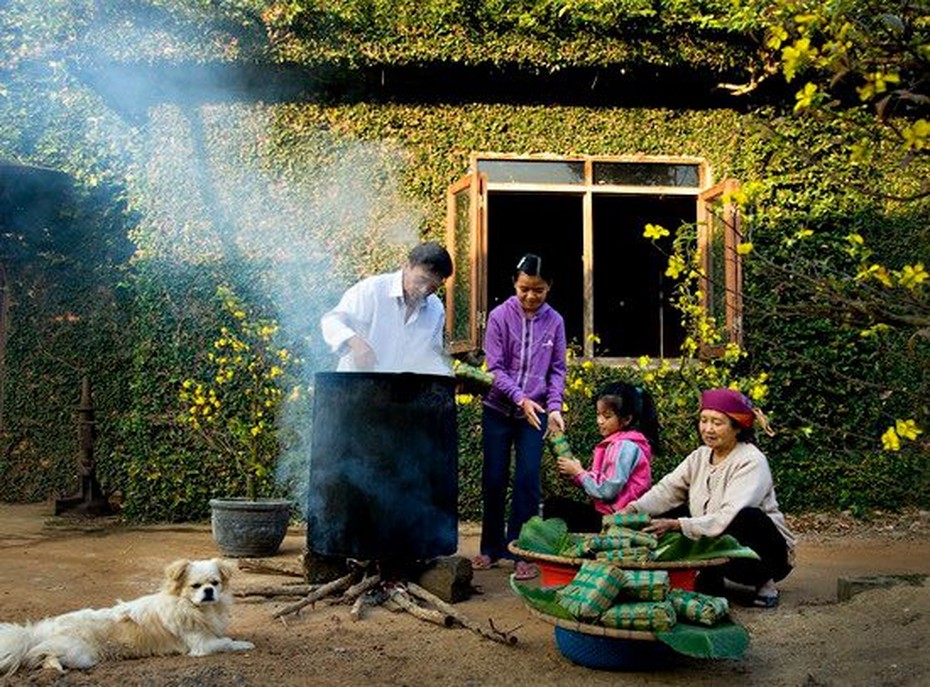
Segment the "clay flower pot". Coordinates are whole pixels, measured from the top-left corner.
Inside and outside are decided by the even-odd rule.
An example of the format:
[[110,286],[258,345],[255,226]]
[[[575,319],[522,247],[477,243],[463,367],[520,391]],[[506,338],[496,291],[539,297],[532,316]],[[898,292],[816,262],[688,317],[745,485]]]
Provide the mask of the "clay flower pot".
[[291,501],[286,499],[217,498],[210,500],[212,529],[215,542],[224,556],[236,558],[273,556],[277,553],[286,534],[290,518]]

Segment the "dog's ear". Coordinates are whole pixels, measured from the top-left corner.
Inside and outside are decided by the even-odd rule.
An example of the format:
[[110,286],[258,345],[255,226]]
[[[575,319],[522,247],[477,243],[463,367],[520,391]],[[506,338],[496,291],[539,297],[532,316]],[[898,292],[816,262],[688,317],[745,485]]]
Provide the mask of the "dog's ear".
[[238,568],[235,563],[223,559],[215,558],[213,560],[219,572],[222,585],[226,586],[231,578]]
[[179,595],[185,584],[190,563],[187,559],[176,560],[165,568],[165,590],[174,595]]

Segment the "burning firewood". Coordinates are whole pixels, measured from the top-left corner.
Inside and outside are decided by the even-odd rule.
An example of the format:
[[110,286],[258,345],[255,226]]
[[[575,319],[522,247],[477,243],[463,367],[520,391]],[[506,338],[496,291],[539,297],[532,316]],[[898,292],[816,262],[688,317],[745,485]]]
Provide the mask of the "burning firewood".
[[397,585],[391,589],[389,596],[390,600],[403,610],[420,619],[439,625],[446,627],[452,627],[455,621],[450,615],[442,613],[439,610],[421,607],[415,602],[407,592],[402,585]]
[[275,612],[272,617],[276,619],[281,618],[286,615],[300,611],[301,609],[322,599],[329,595],[349,588],[352,584],[355,574],[351,573],[331,582],[322,585],[318,588],[299,601],[284,607]]
[[234,592],[234,596],[239,597],[261,596],[266,597],[293,596],[304,596],[318,589],[320,585],[317,584],[311,585],[295,583],[275,586],[254,586],[241,588],[237,588]]
[[409,583],[406,590],[412,595],[434,605],[438,610],[447,615],[460,625],[486,638],[506,644],[517,644],[517,638],[513,633],[520,627],[518,626],[508,631],[497,630],[490,622],[490,628],[486,628],[475,622],[441,599],[414,583]]
[[343,593],[342,601],[347,603],[356,599],[375,587],[381,583],[381,576],[377,574],[364,577],[361,581],[350,587]]
[[[403,611],[421,620],[445,627],[461,626],[485,638],[508,645],[514,645],[518,640],[514,633],[519,627],[508,630],[498,630],[490,620],[487,627],[469,618],[450,604],[418,584],[395,581],[385,582],[382,575],[383,569],[369,563],[353,561],[352,572],[325,584],[317,585],[302,599],[280,609],[273,614],[273,618],[282,618],[329,596],[339,596],[335,603],[351,603],[350,618],[354,621],[360,620],[364,607],[380,605],[391,610]],[[388,569],[390,579],[395,580],[397,571]]]

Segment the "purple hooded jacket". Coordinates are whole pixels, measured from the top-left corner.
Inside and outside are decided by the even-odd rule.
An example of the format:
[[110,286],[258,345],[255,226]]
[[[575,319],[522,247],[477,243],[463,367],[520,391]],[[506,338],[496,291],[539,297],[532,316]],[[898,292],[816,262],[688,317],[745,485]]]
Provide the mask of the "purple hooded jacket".
[[549,412],[562,410],[566,373],[566,338],[563,317],[545,302],[531,319],[527,319],[517,297],[512,296],[491,311],[488,318],[484,344],[488,372],[494,375],[493,383],[485,398],[484,404],[508,416],[523,415],[517,406],[526,395],[541,405]]

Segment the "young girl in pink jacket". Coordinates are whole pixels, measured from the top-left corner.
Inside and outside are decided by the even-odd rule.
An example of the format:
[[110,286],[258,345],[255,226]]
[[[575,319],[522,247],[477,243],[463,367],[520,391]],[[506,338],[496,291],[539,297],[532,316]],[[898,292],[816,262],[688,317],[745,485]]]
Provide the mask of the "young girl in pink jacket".
[[617,512],[629,503],[648,491],[652,484],[651,463],[653,452],[658,450],[658,423],[652,399],[643,388],[623,382],[613,382],[602,388],[595,396],[598,430],[603,439],[595,446],[590,468],[586,470],[579,460],[562,456],[558,458],[558,471],[584,490],[591,503],[583,504],[569,499],[555,498],[546,501],[544,512],[546,517],[560,517],[566,521],[571,532],[601,531],[601,516]]

